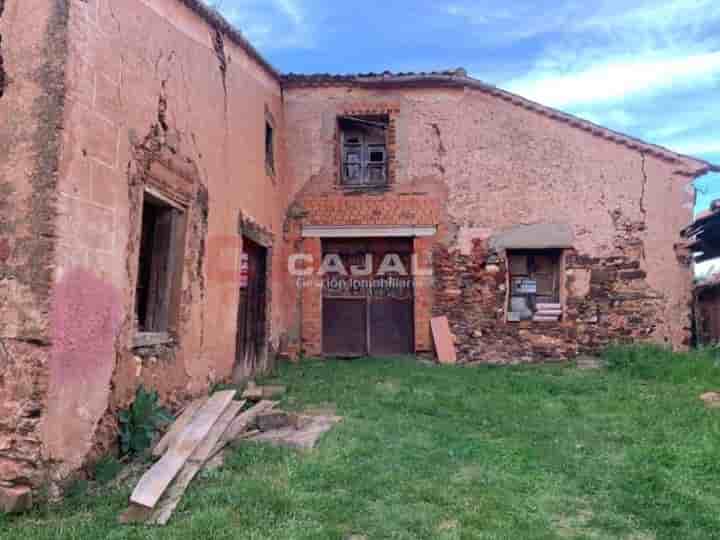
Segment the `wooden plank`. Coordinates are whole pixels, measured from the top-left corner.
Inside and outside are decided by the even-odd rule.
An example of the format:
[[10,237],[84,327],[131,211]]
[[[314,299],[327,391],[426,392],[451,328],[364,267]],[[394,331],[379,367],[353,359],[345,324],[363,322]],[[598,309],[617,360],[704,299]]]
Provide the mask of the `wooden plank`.
[[192,402],[188,405],[178,419],[174,422],[170,428],[160,440],[153,449],[152,454],[155,457],[160,457],[172,445],[179,435],[185,429],[199,409],[207,402],[208,397],[203,397]]
[[558,310],[562,309],[562,307],[560,303],[538,303],[536,307],[539,311],[546,310]]
[[147,523],[166,525],[192,480],[202,468],[207,460],[211,457],[213,450],[222,437],[228,427],[244,406],[245,402],[233,401],[217,420],[205,438],[192,454],[154,509]]
[[447,317],[436,317],[431,319],[431,327],[438,360],[441,364],[455,364],[457,361],[455,346],[455,337],[451,332]]
[[544,316],[536,315],[533,317],[533,321],[540,322],[558,322],[559,320],[559,316]]
[[156,464],[141,477],[130,498],[131,502],[151,508],[155,506],[165,490],[170,484],[186,462],[208,434],[219,417],[231,403],[237,391],[232,390],[215,393],[197,413],[190,423],[164,455]]
[[253,407],[237,416],[233,422],[228,427],[213,451],[213,455],[220,451],[225,445],[241,436],[254,419],[260,414],[270,410],[276,406],[278,402],[269,401],[265,400],[258,403]]

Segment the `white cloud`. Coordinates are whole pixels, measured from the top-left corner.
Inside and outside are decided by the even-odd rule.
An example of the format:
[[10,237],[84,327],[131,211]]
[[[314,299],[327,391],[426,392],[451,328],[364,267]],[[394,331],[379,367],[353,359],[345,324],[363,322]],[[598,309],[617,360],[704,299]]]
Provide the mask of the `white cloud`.
[[538,69],[525,76],[510,81],[502,86],[511,91],[550,106],[564,107],[587,103],[597,103],[619,101],[634,95],[649,95],[685,87],[697,88],[717,84],[720,79],[720,51],[685,55],[677,54],[663,57],[651,54],[644,58],[622,57],[609,59],[579,68]]
[[602,111],[583,111],[583,110],[574,112],[575,115],[583,118],[597,124],[608,124],[614,127],[628,128],[637,125],[638,121],[636,117],[625,110],[616,108]]
[[294,22],[296,26],[301,27],[305,25],[305,15],[299,3],[295,0],[275,0],[276,3],[281,10]]
[[674,140],[672,139],[659,143],[665,146],[682,153],[690,155],[715,154],[720,154],[720,137],[711,134],[706,137],[702,137],[679,139]]
[[263,50],[294,48],[308,49],[314,47],[313,32],[313,27],[301,1],[297,0],[234,0],[231,5],[219,4],[219,9],[233,24],[237,25],[253,45]]
[[715,0],[673,0],[662,2],[653,1],[633,8],[625,6],[613,6],[609,9],[597,13],[579,22],[575,27],[576,31],[599,30],[609,33],[630,31],[636,35],[640,31],[664,32],[673,31],[678,28],[694,31],[701,29],[710,20],[720,16],[720,4]]

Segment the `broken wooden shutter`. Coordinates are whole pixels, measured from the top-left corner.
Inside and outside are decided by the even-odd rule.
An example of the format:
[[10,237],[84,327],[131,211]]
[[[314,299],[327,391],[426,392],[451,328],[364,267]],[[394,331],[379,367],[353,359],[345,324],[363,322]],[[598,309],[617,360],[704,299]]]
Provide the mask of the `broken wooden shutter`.
[[167,306],[167,294],[168,272],[170,268],[170,263],[168,255],[170,248],[170,242],[172,227],[172,213],[168,211],[158,212],[153,233],[153,249],[151,257],[151,273],[146,326],[146,330],[153,332],[161,332],[167,328],[168,313]]

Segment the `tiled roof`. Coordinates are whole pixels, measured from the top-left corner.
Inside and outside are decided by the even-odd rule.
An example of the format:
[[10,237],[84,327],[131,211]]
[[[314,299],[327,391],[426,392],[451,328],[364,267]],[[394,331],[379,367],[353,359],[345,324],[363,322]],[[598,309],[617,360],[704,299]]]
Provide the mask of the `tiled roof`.
[[448,70],[425,72],[391,72],[391,71],[350,74],[333,74],[327,73],[305,74],[289,73],[282,76],[283,82],[288,85],[301,86],[317,86],[337,84],[389,81],[400,82],[406,81],[410,79],[423,80],[430,80],[437,78],[467,77],[467,72],[462,67],[454,70]]

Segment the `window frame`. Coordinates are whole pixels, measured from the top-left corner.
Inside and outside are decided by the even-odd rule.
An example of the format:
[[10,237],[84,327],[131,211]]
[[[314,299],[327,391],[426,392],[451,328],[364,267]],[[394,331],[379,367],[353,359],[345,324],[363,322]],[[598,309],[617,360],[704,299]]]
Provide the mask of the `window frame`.
[[[135,320],[134,347],[155,345],[172,342],[177,333],[185,246],[185,230],[187,222],[187,209],[173,202],[150,188],[146,188],[143,192],[137,259],[137,272],[135,278],[135,291],[134,314]],[[147,205],[160,208],[151,227],[153,228],[151,245],[148,253],[148,242],[145,229],[147,216]],[[144,299],[140,299],[141,280],[146,280],[142,275],[144,265],[147,265],[149,287]],[[159,239],[165,244],[164,256],[158,252],[155,242]],[[151,261],[143,263],[143,258],[149,256]],[[141,301],[145,302],[144,309],[139,305]],[[156,264],[164,264],[164,268],[158,268]],[[166,223],[160,224],[159,219],[165,219]],[[140,320],[140,314],[144,314],[144,321]],[[162,227],[167,230],[161,232]]]
[[265,123],[265,163],[266,171],[270,176],[274,176],[276,171],[275,166],[275,137],[276,137],[274,124],[270,118],[269,119],[266,114]]
[[[506,249],[507,275],[506,322],[516,323],[521,322],[561,322],[564,314],[563,303],[564,249],[548,248],[544,249]],[[513,302],[514,298],[524,298],[527,306],[531,313],[528,318],[516,318],[515,314],[523,312],[513,309]],[[538,280],[540,276],[550,276],[552,280],[552,294],[546,294],[538,289]],[[515,283],[520,279],[526,279],[535,283],[535,292],[525,292],[517,291]],[[545,272],[538,269],[537,257],[549,257],[552,268],[552,273]],[[525,257],[526,272],[513,272],[513,257]],[[551,304],[556,307],[543,311],[537,309],[538,304]],[[539,301],[537,297],[544,297],[545,299]],[[552,297],[551,301],[546,299]]]
[[[376,114],[374,115],[342,115],[338,117],[339,140],[340,144],[339,155],[340,167],[339,182],[342,187],[353,189],[387,187],[390,183],[390,176],[389,165],[390,161],[389,134],[391,127],[390,117],[386,114]],[[370,135],[367,131],[374,125],[383,131],[383,141],[379,143],[379,137]],[[348,166],[357,166],[360,170],[359,178],[351,177],[348,173]],[[382,161],[371,161],[372,154],[382,151]],[[371,170],[381,171],[381,179],[372,179]],[[359,154],[359,161],[349,161],[348,156],[352,153]],[[357,137],[360,142],[354,143],[347,142],[350,137]],[[366,128],[362,127],[365,122]]]

